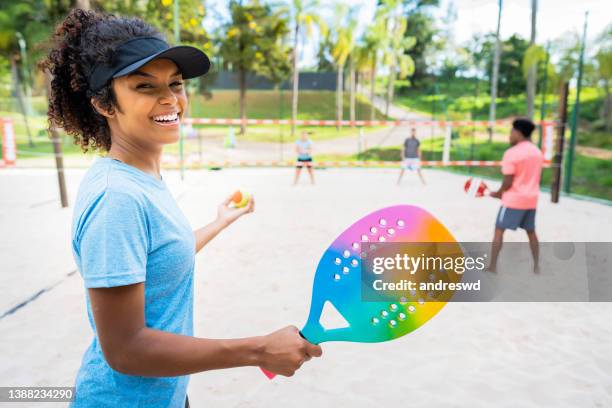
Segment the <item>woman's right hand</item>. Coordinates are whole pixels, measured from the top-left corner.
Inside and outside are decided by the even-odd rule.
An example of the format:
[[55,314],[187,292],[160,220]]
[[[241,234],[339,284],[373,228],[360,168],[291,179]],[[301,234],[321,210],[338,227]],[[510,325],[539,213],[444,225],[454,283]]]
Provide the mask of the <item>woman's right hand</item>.
[[313,357],[319,357],[323,354],[320,346],[310,343],[301,336],[298,329],[294,326],[288,326],[263,337],[264,341],[262,353],[261,353],[259,366],[264,369],[273,373],[290,377],[300,368],[303,363],[309,360]]

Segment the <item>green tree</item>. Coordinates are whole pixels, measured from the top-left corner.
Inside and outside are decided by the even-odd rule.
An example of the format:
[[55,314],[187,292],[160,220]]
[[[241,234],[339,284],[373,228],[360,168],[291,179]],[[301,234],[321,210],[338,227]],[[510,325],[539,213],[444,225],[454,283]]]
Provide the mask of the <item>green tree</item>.
[[33,46],[39,43],[47,36],[50,29],[49,21],[45,13],[47,9],[42,1],[33,0],[28,1],[14,2],[3,1],[0,11],[0,50],[7,58],[10,64],[11,78],[13,86],[13,91],[24,119],[29,145],[34,146],[28,119],[29,103],[26,98],[30,88],[31,66],[23,60],[36,61],[39,50]]
[[553,53],[557,56],[555,81],[558,84],[569,81],[575,74],[577,70],[581,42],[579,34],[576,32],[570,32],[557,39],[553,42]]
[[246,133],[246,81],[247,73],[252,73],[264,76],[277,83],[289,77],[290,69],[289,49],[281,43],[282,38],[289,32],[287,18],[279,11],[275,11],[268,5],[255,0],[244,4],[240,1],[232,0],[229,7],[230,11],[230,20],[223,25],[219,37],[219,51],[224,60],[238,73],[240,94],[241,134]]
[[440,45],[434,39],[439,30],[436,26],[436,20],[429,12],[440,5],[438,0],[403,0],[404,13],[407,23],[406,30],[404,36],[415,38],[415,45],[405,52],[411,57],[414,62],[415,69],[411,77],[411,82],[417,87],[423,87],[430,72],[430,65],[428,62],[428,55],[438,50]]
[[601,116],[605,126],[605,130],[608,134],[612,129],[612,95],[610,89],[612,78],[612,23],[604,31],[599,38],[600,48],[595,57],[597,65],[596,72],[598,79],[602,82],[605,95],[601,112]]
[[[498,90],[498,96],[503,97],[519,94],[524,92],[526,85],[525,75],[523,73],[523,58],[529,46],[529,42],[515,34],[506,40],[501,42],[501,53],[499,67]],[[492,61],[489,61],[487,71],[491,72]]]

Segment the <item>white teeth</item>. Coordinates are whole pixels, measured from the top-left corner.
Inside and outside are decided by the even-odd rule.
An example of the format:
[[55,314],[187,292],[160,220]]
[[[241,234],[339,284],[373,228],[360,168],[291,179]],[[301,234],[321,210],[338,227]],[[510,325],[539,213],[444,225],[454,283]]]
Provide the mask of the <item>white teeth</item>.
[[166,115],[162,115],[153,117],[154,120],[157,121],[174,121],[178,119],[178,114],[176,113],[172,113],[174,114]]

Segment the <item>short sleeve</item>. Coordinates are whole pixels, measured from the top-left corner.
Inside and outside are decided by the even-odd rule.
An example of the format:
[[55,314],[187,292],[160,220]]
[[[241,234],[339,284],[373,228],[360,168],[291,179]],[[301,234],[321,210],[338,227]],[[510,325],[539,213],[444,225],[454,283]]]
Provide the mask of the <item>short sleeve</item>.
[[146,213],[143,207],[134,196],[123,192],[111,191],[106,191],[99,199],[83,220],[77,245],[80,255],[81,271],[86,288],[109,287],[128,285],[145,281],[148,249],[149,242]]
[[516,165],[514,160],[513,159],[513,155],[508,152],[510,151],[506,151],[503,156],[502,163],[501,171],[503,175],[514,175],[516,171]]

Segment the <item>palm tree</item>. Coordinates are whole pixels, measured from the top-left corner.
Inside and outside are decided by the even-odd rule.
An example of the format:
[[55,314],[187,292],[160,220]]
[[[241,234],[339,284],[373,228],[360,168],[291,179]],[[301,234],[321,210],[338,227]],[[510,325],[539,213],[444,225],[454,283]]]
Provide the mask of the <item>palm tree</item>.
[[299,53],[298,48],[302,28],[306,28],[306,36],[311,37],[314,27],[317,27],[323,37],[327,34],[327,27],[323,20],[316,14],[319,7],[319,0],[292,0],[292,13],[294,28],[293,67],[292,65],[293,73],[292,108],[292,115],[291,136],[294,137],[298,110],[298,98],[299,78],[298,59]]
[[[329,31],[328,36],[328,40],[331,46],[331,55],[334,61],[337,71],[336,104],[336,120],[341,122],[343,110],[343,73],[346,62],[355,44],[354,30],[355,30],[357,23],[355,16],[356,8],[349,8],[344,4],[340,3],[336,5],[334,23],[333,25],[334,29]],[[336,128],[339,129],[339,123]]]
[[394,82],[397,75],[401,80],[414,72],[414,62],[410,56],[404,53],[415,45],[416,41],[415,37],[405,37],[407,25],[406,19],[402,17],[400,3],[398,0],[390,0],[384,3],[387,9],[386,17],[388,37],[385,42],[385,46],[383,50],[383,63],[389,67],[389,75],[387,85],[385,115],[388,116],[389,112],[389,108],[394,96]]

